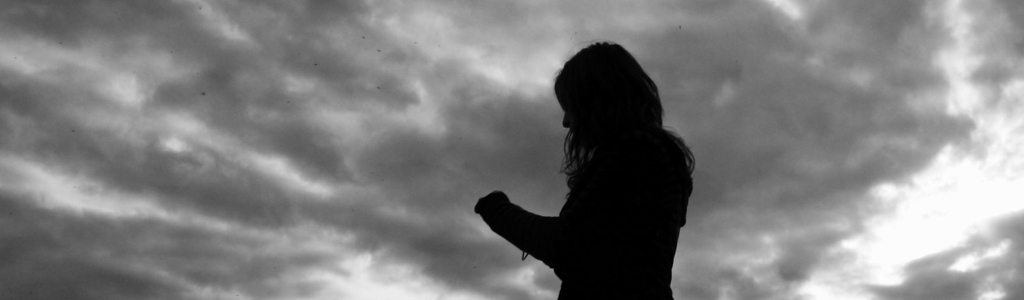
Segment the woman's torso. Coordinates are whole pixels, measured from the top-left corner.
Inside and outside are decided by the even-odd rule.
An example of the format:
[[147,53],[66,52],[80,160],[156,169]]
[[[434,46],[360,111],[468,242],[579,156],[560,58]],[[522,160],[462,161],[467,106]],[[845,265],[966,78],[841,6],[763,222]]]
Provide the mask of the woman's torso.
[[622,188],[596,197],[609,197],[603,201],[612,201],[615,218],[594,234],[576,239],[569,245],[571,256],[565,264],[554,270],[563,283],[559,299],[629,298],[634,299],[671,299],[671,269],[680,227],[685,223],[686,202],[692,187],[692,181],[682,165],[682,155],[672,141],[655,133],[636,132],[624,137],[620,144],[596,154],[590,168],[582,173],[560,213],[564,215],[573,210],[580,201],[596,201],[581,197],[582,192],[593,180],[597,169],[611,160],[628,160],[628,164],[613,174],[615,180]]

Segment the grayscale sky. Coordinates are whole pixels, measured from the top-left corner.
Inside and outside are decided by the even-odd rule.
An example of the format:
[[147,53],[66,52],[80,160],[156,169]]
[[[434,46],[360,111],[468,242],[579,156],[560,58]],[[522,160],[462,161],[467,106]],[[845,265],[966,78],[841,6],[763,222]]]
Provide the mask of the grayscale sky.
[[533,258],[520,262],[520,252],[489,230],[471,210],[477,199],[494,190],[504,190],[514,202],[541,215],[556,215],[568,190],[559,169],[564,131],[551,86],[560,65],[580,48],[596,41],[614,41],[632,52],[660,87],[667,125],[683,136],[696,155],[695,189],[676,253],[672,286],[676,299],[1024,299],[1024,107],[1024,2],[1013,0],[682,0],[678,1],[272,0],[0,0],[0,299],[554,299],[560,283],[551,270]]

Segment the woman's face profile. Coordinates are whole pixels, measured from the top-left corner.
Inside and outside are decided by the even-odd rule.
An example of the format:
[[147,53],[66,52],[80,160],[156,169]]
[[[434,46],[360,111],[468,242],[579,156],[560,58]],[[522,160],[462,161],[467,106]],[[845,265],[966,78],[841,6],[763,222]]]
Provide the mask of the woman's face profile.
[[562,101],[558,101],[559,104],[563,111],[563,117],[562,124],[564,128],[570,128],[571,125],[574,121],[574,115],[567,110],[565,105]]

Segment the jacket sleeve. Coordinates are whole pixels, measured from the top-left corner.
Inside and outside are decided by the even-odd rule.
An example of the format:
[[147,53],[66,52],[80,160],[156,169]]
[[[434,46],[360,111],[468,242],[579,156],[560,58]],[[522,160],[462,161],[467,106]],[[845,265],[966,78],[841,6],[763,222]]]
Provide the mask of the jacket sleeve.
[[586,246],[602,246],[593,244],[604,237],[611,238],[623,231],[622,221],[630,203],[640,190],[635,181],[637,166],[637,155],[631,155],[624,151],[614,151],[598,162],[596,173],[588,182],[571,207],[558,217],[539,216],[509,202],[507,197],[496,192],[483,198],[478,202],[476,210],[493,231],[523,251],[532,255],[552,268],[556,268],[564,262],[565,252],[569,247]]

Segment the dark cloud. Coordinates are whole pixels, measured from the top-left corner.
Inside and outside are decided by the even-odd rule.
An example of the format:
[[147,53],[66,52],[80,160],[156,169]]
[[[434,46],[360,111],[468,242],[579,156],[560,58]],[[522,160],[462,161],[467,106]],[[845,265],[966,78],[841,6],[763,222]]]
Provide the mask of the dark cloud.
[[132,1],[78,1],[70,2],[53,0],[55,1],[8,1],[0,11],[0,15],[4,15],[3,22],[10,30],[63,43],[67,43],[71,46],[80,45],[83,39],[98,36],[133,36],[143,33],[161,35],[170,32],[151,29],[167,26],[186,18],[177,5],[171,2],[147,3]]
[[837,232],[829,230],[819,230],[816,233],[800,235],[793,239],[785,240],[782,244],[782,256],[777,260],[778,275],[780,279],[789,282],[793,281],[800,282],[805,280],[812,275],[811,273],[822,258],[824,254],[822,249],[827,249],[849,233],[843,232]]
[[[249,227],[273,231],[285,229],[306,221],[312,221],[358,235],[356,246],[365,251],[379,252],[393,259],[424,266],[426,273],[460,289],[482,289],[516,298],[525,298],[525,291],[495,285],[494,280],[515,267],[513,249],[467,236],[468,227],[451,225],[450,219],[471,210],[464,186],[444,190],[438,181],[414,187],[407,184],[444,177],[429,172],[449,169],[441,164],[417,171],[406,162],[417,163],[415,153],[435,154],[446,153],[452,161],[460,158],[456,151],[422,152],[429,147],[457,147],[435,144],[413,135],[400,135],[384,140],[380,149],[370,145],[373,155],[399,159],[368,163],[372,167],[381,166],[382,174],[374,174],[374,168],[362,168],[387,191],[376,203],[350,205],[339,202],[303,203],[306,197],[285,191],[270,179],[251,173],[241,163],[214,150],[197,147],[186,153],[172,153],[162,149],[155,136],[149,136],[140,144],[129,144],[118,141],[114,133],[90,130],[36,106],[33,117],[53,120],[41,126],[43,131],[59,133],[51,137],[41,137],[26,147],[40,151],[39,158],[57,165],[78,166],[92,178],[108,183],[108,188],[139,193],[153,193],[163,196],[160,205],[176,210],[236,222]],[[268,276],[282,272],[275,268],[296,267],[296,262],[265,259],[267,265],[244,269],[247,254],[233,253],[237,248],[222,249],[201,255],[184,255],[177,252],[191,250],[169,247],[162,249],[154,249],[146,253],[161,260],[185,262],[197,269],[172,270],[193,276],[198,281],[221,286],[250,285],[255,290],[262,282],[250,282],[252,276]],[[390,216],[380,204],[408,206],[413,214],[432,216],[432,221],[425,225]],[[188,236],[176,236],[172,239],[177,243],[204,245],[189,241]],[[481,142],[452,136],[451,141],[467,140],[465,149]],[[463,207],[452,207],[445,202],[463,198]],[[511,174],[522,177],[535,175],[528,172],[512,170]],[[383,156],[392,151],[420,150],[392,156]],[[61,132],[56,128],[79,128],[79,132]],[[419,179],[390,177],[407,175],[426,176]],[[519,148],[496,145],[511,152]],[[504,166],[523,167],[506,160]],[[406,170],[398,173],[386,173],[392,170]],[[143,233],[157,230],[145,227]],[[508,118],[505,122],[514,122],[518,118]],[[485,166],[485,170],[503,169]],[[505,178],[500,174],[489,174],[494,177]],[[361,199],[343,199],[357,203]],[[439,175],[457,176],[451,173]]]
[[875,288],[876,293],[883,298],[888,299],[936,299],[940,300],[951,299],[969,299],[976,296],[975,278],[969,274],[943,273],[929,273],[927,274],[915,274],[913,281],[908,282],[904,287],[896,288],[879,287]]
[[166,197],[162,204],[174,207],[189,208],[214,216],[264,226],[291,222],[287,218],[293,210],[291,201],[281,201],[294,198],[266,178],[251,174],[242,166],[221,154],[203,148],[181,156],[161,149],[155,136],[145,134],[138,143],[127,143],[119,137],[120,133],[116,131],[89,128],[67,118],[63,112],[40,110],[30,117],[35,121],[33,129],[45,132],[47,135],[35,136],[19,148],[32,151],[23,155],[63,167],[65,171],[85,174],[106,184],[110,188],[139,193],[155,193]]
[[[463,226],[451,226],[448,220],[462,218],[469,214],[475,199],[488,192],[487,187],[509,191],[518,202],[537,207],[551,207],[562,199],[562,182],[558,174],[560,137],[550,129],[553,118],[542,120],[552,105],[502,99],[458,99],[449,109],[451,132],[441,139],[419,136],[414,132],[401,132],[369,145],[357,168],[368,174],[368,178],[383,188],[388,202],[394,202],[413,213],[426,219],[429,226],[414,223],[391,229],[367,228],[366,237],[395,247],[395,254],[423,265],[426,272],[459,288],[473,289],[493,285],[487,281],[521,266],[513,249],[492,240],[486,242],[469,234],[472,230]],[[528,298],[524,291],[508,295],[513,299]],[[392,220],[379,226],[393,226],[401,221]],[[535,139],[546,139],[547,144],[537,143]],[[500,287],[489,287],[485,289],[498,291]],[[547,214],[555,214],[552,208]]]
[[[929,27],[921,12],[926,8],[917,2],[899,1],[876,5],[824,2],[815,7],[803,31],[757,13],[768,9],[754,4],[734,4],[717,10],[728,17],[703,27],[687,26],[647,38],[650,42],[636,45],[638,56],[648,59],[654,76],[660,79],[670,124],[678,126],[697,156],[697,187],[691,200],[687,229],[696,233],[682,236],[680,248],[684,262],[701,258],[684,254],[690,251],[708,251],[698,243],[732,243],[744,251],[768,251],[769,245],[733,241],[756,240],[765,235],[788,241],[781,246],[775,276],[761,275],[786,281],[802,281],[812,274],[822,256],[838,242],[860,232],[862,217],[879,208],[865,205],[863,193],[877,183],[904,178],[922,168],[947,144],[965,140],[973,125],[969,120],[948,116],[939,105],[922,110],[909,105],[910,98],[924,90],[943,87],[940,73],[929,65],[936,50],[918,47],[923,41],[934,45],[944,36],[939,29]],[[721,291],[680,285],[681,297],[717,298]],[[865,82],[858,83],[854,73],[863,72]],[[884,15],[873,14],[874,10],[886,10]]]
[[308,295],[314,286],[297,280],[290,282],[281,280],[311,266],[325,263],[331,255],[324,253],[298,253],[292,254],[271,253],[259,249],[267,246],[266,241],[230,232],[213,232],[201,226],[168,223],[149,218],[116,219],[93,215],[40,208],[33,203],[47,200],[29,195],[4,192],[0,197],[0,205],[3,209],[0,255],[0,292],[5,298],[18,299],[202,299],[195,289],[209,289],[236,292],[259,298]]
[[974,26],[968,29],[971,38],[976,40],[975,50],[980,54],[978,58],[978,67],[970,75],[970,79],[983,94],[981,101],[988,107],[992,107],[1001,110],[1014,110],[1018,105],[1012,96],[1004,94],[1017,81],[1024,75],[1024,64],[1021,59],[1024,55],[1024,40],[1019,33],[1024,27],[1021,18],[1024,14],[1024,6],[1014,1],[978,1],[965,4],[966,9],[976,15],[987,16],[973,20]]
[[773,280],[766,280],[759,270],[751,268],[744,268],[734,265],[726,265],[721,263],[720,258],[706,257],[710,260],[702,261],[689,261],[677,262],[679,268],[687,271],[674,276],[673,289],[677,298],[698,299],[720,299],[724,297],[738,299],[765,299],[792,294],[792,288],[784,283]]

